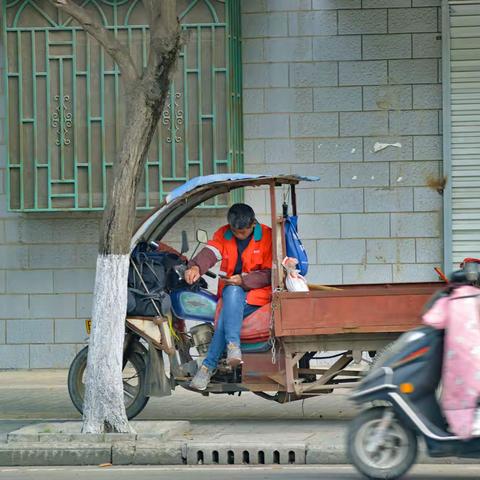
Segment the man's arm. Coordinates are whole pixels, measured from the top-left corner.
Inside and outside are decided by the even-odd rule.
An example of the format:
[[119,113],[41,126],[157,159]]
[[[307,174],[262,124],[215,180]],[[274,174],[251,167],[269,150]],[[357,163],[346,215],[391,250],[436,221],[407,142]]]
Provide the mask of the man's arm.
[[188,263],[188,268],[195,266],[198,266],[200,275],[202,275],[206,272],[217,263],[218,259],[216,253],[208,246],[206,246],[192,259]]
[[199,269],[201,275],[202,275],[222,259],[223,244],[222,239],[222,229],[218,229],[214,234],[212,239],[208,241],[206,246],[192,259],[188,262],[188,267],[197,266]]
[[264,256],[262,265],[260,269],[248,273],[242,274],[242,285],[246,291],[247,290],[262,288],[271,285],[272,259],[272,250],[271,246],[272,242],[271,229],[267,228],[264,232],[266,236],[266,242],[269,247],[266,251]]
[[245,290],[250,290],[260,288],[262,288],[271,284],[271,270],[269,267],[268,269],[256,270],[249,273],[242,273],[242,285]]
[[209,240],[206,246],[193,258],[188,263],[188,269],[185,273],[185,279],[187,283],[191,284],[198,280],[201,276],[217,263],[218,261],[222,259],[222,246],[220,229],[214,235],[212,240]]

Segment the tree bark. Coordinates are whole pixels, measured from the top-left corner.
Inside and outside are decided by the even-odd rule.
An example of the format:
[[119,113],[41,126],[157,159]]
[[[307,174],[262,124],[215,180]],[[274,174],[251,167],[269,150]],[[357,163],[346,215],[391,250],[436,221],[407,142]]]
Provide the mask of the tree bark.
[[176,16],[176,0],[144,0],[150,26],[150,48],[148,64],[141,77],[137,75],[127,47],[118,42],[107,30],[92,20],[86,10],[70,0],[52,0],[55,5],[71,15],[99,42],[120,66],[125,87],[127,120],[123,136],[122,148],[114,164],[113,171],[114,177],[105,210],[99,244],[92,316],[92,328],[86,372],[83,429],[83,433],[132,432],[126,416],[123,395],[122,368],[125,323],[130,242],[134,227],[137,191],[144,167],[148,150],[166,101],[172,77],[183,42],[180,26]]
[[[104,213],[97,265],[97,289],[94,295],[94,305],[92,324],[97,326],[98,332],[121,331],[122,336],[110,336],[111,356],[117,359],[122,352],[126,303],[127,281],[130,242],[134,227],[137,191],[144,167],[148,150],[166,100],[170,83],[170,78],[180,51],[180,36],[177,34],[178,41],[174,48],[153,71],[153,75],[147,75],[140,81],[133,83],[127,94],[127,124],[125,128],[122,150],[114,166],[114,180],[109,196],[109,201]],[[114,423],[95,407],[101,397],[105,395],[104,401],[117,406],[121,405],[124,411],[121,383],[121,369],[115,363],[116,372],[91,368],[87,370],[86,393],[86,404],[94,406],[84,411],[84,431],[94,433],[102,429],[120,432],[131,431],[125,418],[117,416],[113,417]],[[100,337],[98,343],[92,338],[89,350],[89,364],[93,364],[103,357],[106,365],[105,350],[108,339]],[[116,261],[123,265],[126,261],[127,269],[112,282],[104,273],[115,268]],[[109,314],[113,302],[108,300],[109,295],[118,299],[116,314]],[[105,382],[120,382],[116,387],[107,392],[103,386]],[[105,282],[109,284],[108,291],[101,290]],[[101,270],[100,265],[111,265]]]
[[[125,280],[128,274],[129,262],[129,255],[99,255],[97,259],[92,318],[92,328],[89,345],[85,383],[85,396],[83,408],[83,433],[125,432],[133,432],[127,418],[125,409],[122,377],[124,326],[123,320],[126,313],[127,291]],[[118,287],[125,284],[125,288]]]

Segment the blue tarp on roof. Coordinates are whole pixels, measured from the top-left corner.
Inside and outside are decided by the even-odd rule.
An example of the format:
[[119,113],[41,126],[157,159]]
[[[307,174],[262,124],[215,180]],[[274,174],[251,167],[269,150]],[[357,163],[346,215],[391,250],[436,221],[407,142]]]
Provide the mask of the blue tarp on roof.
[[215,174],[195,177],[189,180],[182,185],[178,187],[168,194],[166,198],[167,203],[168,203],[197,187],[212,183],[231,180],[238,180],[259,178],[265,175],[259,175],[241,174],[237,173],[235,174]]
[[[169,203],[190,191],[200,186],[225,181],[255,179],[265,177],[275,177],[275,175],[249,174],[234,173],[228,174],[216,174],[194,177],[175,189],[166,196],[166,203]],[[306,176],[302,176],[285,174],[286,177],[294,177],[306,181],[318,181],[320,177]],[[280,177],[283,175],[277,175]]]

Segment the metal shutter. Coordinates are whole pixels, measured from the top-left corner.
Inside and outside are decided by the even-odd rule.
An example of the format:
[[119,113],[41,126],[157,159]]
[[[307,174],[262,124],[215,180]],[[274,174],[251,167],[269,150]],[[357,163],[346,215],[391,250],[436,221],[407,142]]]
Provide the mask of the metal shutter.
[[450,2],[450,78],[451,142],[451,179],[451,246],[453,269],[458,268],[458,263],[468,256],[480,256],[480,2]]

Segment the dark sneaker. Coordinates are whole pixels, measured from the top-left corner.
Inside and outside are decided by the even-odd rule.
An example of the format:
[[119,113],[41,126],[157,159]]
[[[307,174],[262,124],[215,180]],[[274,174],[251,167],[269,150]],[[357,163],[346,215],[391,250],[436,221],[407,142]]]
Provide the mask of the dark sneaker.
[[210,371],[205,365],[201,365],[197,372],[193,378],[190,383],[190,387],[200,391],[206,390],[213,372]]
[[242,358],[242,353],[240,348],[237,344],[230,342],[227,346],[227,362],[231,367],[235,367],[243,363]]

